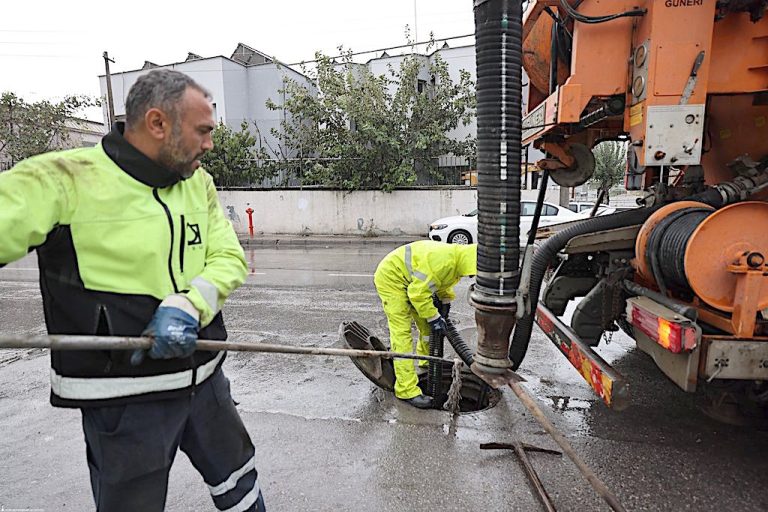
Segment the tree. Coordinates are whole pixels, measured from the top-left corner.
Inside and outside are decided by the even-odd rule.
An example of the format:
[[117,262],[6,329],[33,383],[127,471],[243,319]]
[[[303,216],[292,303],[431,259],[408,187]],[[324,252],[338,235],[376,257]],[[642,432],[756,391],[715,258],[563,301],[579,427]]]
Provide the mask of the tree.
[[256,137],[250,133],[248,122],[243,121],[239,131],[234,131],[223,123],[218,124],[212,133],[214,148],[203,156],[201,160],[202,165],[213,177],[218,186],[245,186],[250,185],[274,174],[274,168],[270,166],[259,165],[266,159],[263,149],[256,147]]
[[287,114],[280,131],[272,129],[272,134],[278,139],[283,160],[291,162],[290,169],[306,184],[319,184],[348,190],[363,189],[378,189],[389,191],[396,187],[413,183],[419,171],[437,174],[437,157],[446,154],[474,158],[474,139],[458,141],[450,139],[446,134],[461,124],[470,124],[475,112],[474,86],[467,71],[462,71],[458,82],[454,83],[449,74],[447,65],[437,53],[426,67],[423,56],[405,55],[397,71],[390,67],[388,75],[374,76],[366,66],[352,63],[351,52],[346,52],[339,63],[320,53],[316,54],[317,68],[311,75],[315,89],[286,78],[282,91],[286,98],[282,106],[268,100],[267,105],[272,110],[284,109]]
[[0,97],[0,153],[5,153],[13,163],[34,155],[48,151],[67,147],[69,137],[66,122],[86,107],[99,105],[100,101],[84,96],[68,96],[58,102],[42,101],[28,103],[11,92],[4,92]]
[[626,168],[626,156],[627,148],[626,143],[615,141],[605,141],[595,146],[592,150],[595,157],[595,171],[590,181],[598,185],[598,194],[603,191],[606,204],[609,200],[609,190],[615,185],[621,182],[624,176]]

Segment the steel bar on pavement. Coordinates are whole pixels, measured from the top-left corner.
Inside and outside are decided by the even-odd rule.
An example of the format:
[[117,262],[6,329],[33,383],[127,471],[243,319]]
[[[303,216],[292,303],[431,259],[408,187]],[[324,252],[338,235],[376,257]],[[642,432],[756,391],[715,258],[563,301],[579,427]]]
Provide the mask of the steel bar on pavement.
[[525,472],[534,486],[542,503],[547,511],[548,512],[556,512],[554,505],[531,463],[520,442],[515,440],[513,443],[514,450],[518,457],[522,465]]
[[506,449],[513,450],[522,464],[524,471],[533,485],[544,508],[549,512],[556,512],[555,506],[542,483],[525,452],[527,450],[562,455],[562,453],[554,450],[550,450],[538,447],[517,441],[513,441],[513,443],[485,443],[480,445],[480,449]]
[[[526,443],[521,442],[520,445],[527,451],[544,453],[556,455],[562,455],[561,451],[554,450],[540,447]],[[480,445],[480,448],[485,450],[502,449],[514,450],[514,445],[510,443],[501,443],[494,442],[490,443],[484,443]]]
[[555,427],[549,420],[520,383],[516,382],[510,382],[509,386],[524,405],[539,423],[550,435],[572,461],[597,493],[601,496],[612,509],[617,512],[626,512],[626,510],[620,503],[618,499],[586,464],[576,452],[567,440]]
[[[124,350],[149,349],[152,342],[151,338],[143,337],[95,336],[72,335],[13,336],[0,336],[0,349],[28,349],[37,348],[61,350]],[[196,350],[221,351],[232,351],[293,354],[324,356],[395,359],[429,360],[451,362],[450,360],[431,356],[408,353],[389,352],[382,351],[316,347],[297,347],[278,344],[233,342],[208,340],[197,340]]]

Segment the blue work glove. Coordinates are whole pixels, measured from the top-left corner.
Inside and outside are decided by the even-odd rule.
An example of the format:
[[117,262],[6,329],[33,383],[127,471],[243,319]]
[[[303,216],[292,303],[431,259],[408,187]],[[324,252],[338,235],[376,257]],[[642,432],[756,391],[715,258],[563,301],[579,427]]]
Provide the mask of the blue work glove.
[[[153,338],[153,342],[148,354],[152,359],[165,359],[189,357],[195,350],[199,325],[199,313],[185,296],[179,294],[167,297],[159,306],[150,322],[141,335]],[[135,366],[141,364],[146,353],[142,350],[135,350],[131,357],[131,364]]]
[[447,328],[447,324],[442,316],[438,316],[437,318],[433,320],[428,322],[430,327],[433,334],[441,335],[445,335]]

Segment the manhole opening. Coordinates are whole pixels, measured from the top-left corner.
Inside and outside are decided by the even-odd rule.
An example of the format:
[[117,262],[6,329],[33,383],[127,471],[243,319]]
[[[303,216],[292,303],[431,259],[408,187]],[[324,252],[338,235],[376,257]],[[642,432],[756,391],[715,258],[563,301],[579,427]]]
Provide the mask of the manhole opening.
[[[467,413],[481,411],[489,409],[493,407],[500,401],[501,393],[489,386],[478,377],[468,370],[463,370],[461,378],[460,398],[459,407],[460,413]],[[452,382],[451,369],[451,365],[446,365],[443,370],[441,382],[441,393],[436,402],[440,409],[447,400],[447,394]],[[418,384],[424,394],[428,394],[428,378],[427,373],[420,375]]]

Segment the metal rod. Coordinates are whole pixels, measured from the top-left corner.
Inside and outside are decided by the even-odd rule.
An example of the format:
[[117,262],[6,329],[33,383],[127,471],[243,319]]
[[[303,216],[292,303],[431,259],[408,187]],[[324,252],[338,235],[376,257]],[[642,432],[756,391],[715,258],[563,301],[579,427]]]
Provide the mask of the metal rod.
[[604,199],[606,192],[605,188],[601,186],[595,202],[590,212],[589,217],[594,217],[598,211],[599,207]]
[[563,451],[573,462],[577,467],[581,473],[594,489],[606,502],[610,506],[612,510],[619,512],[625,512],[626,509],[621,505],[617,498],[586,464],[579,456],[567,440],[554,426],[544,414],[520,383],[510,381],[509,386],[524,405],[544,429],[548,432]]
[[[531,224],[527,240],[527,246],[532,246],[535,242],[535,238],[539,225],[548,183],[549,173],[547,169],[544,169],[540,177],[539,184],[539,191]],[[549,78],[549,94],[552,95],[557,91],[558,85],[558,51],[557,28],[557,23],[553,23],[551,33],[550,61]],[[557,19],[553,12],[549,10],[550,15]]]
[[[21,349],[44,348],[59,350],[124,350],[149,349],[152,342],[151,338],[141,337],[118,337],[69,335],[18,336],[0,336],[0,349],[9,349],[14,348]],[[417,354],[366,350],[313,347],[296,347],[277,344],[255,343],[246,343],[206,340],[197,340],[196,350],[221,351],[233,351],[275,353],[368,358],[429,360],[452,362],[441,358]]]
[[[548,449],[540,447],[526,443],[521,442],[521,446],[527,451],[531,451],[556,455],[562,455],[562,452],[556,450]],[[497,449],[503,449],[514,450],[514,446],[509,443],[504,443],[492,442],[490,443],[483,443],[480,445],[480,449],[488,450]]]
[[531,463],[520,442],[518,441],[513,441],[512,445],[524,470],[524,471],[533,485],[542,504],[547,511],[548,512],[556,512],[554,505]]
[[534,487],[542,504],[548,512],[556,512],[555,506],[543,485],[529,459],[524,451],[535,451],[562,455],[562,453],[554,450],[550,450],[538,447],[517,441],[513,441],[513,443],[485,443],[480,445],[480,449],[503,449],[514,450],[520,461],[526,474]]
[[538,181],[539,189],[533,217],[527,240],[527,246],[532,246],[535,242],[536,232],[538,229],[544,201],[548,184],[549,173],[547,169],[544,169]]

